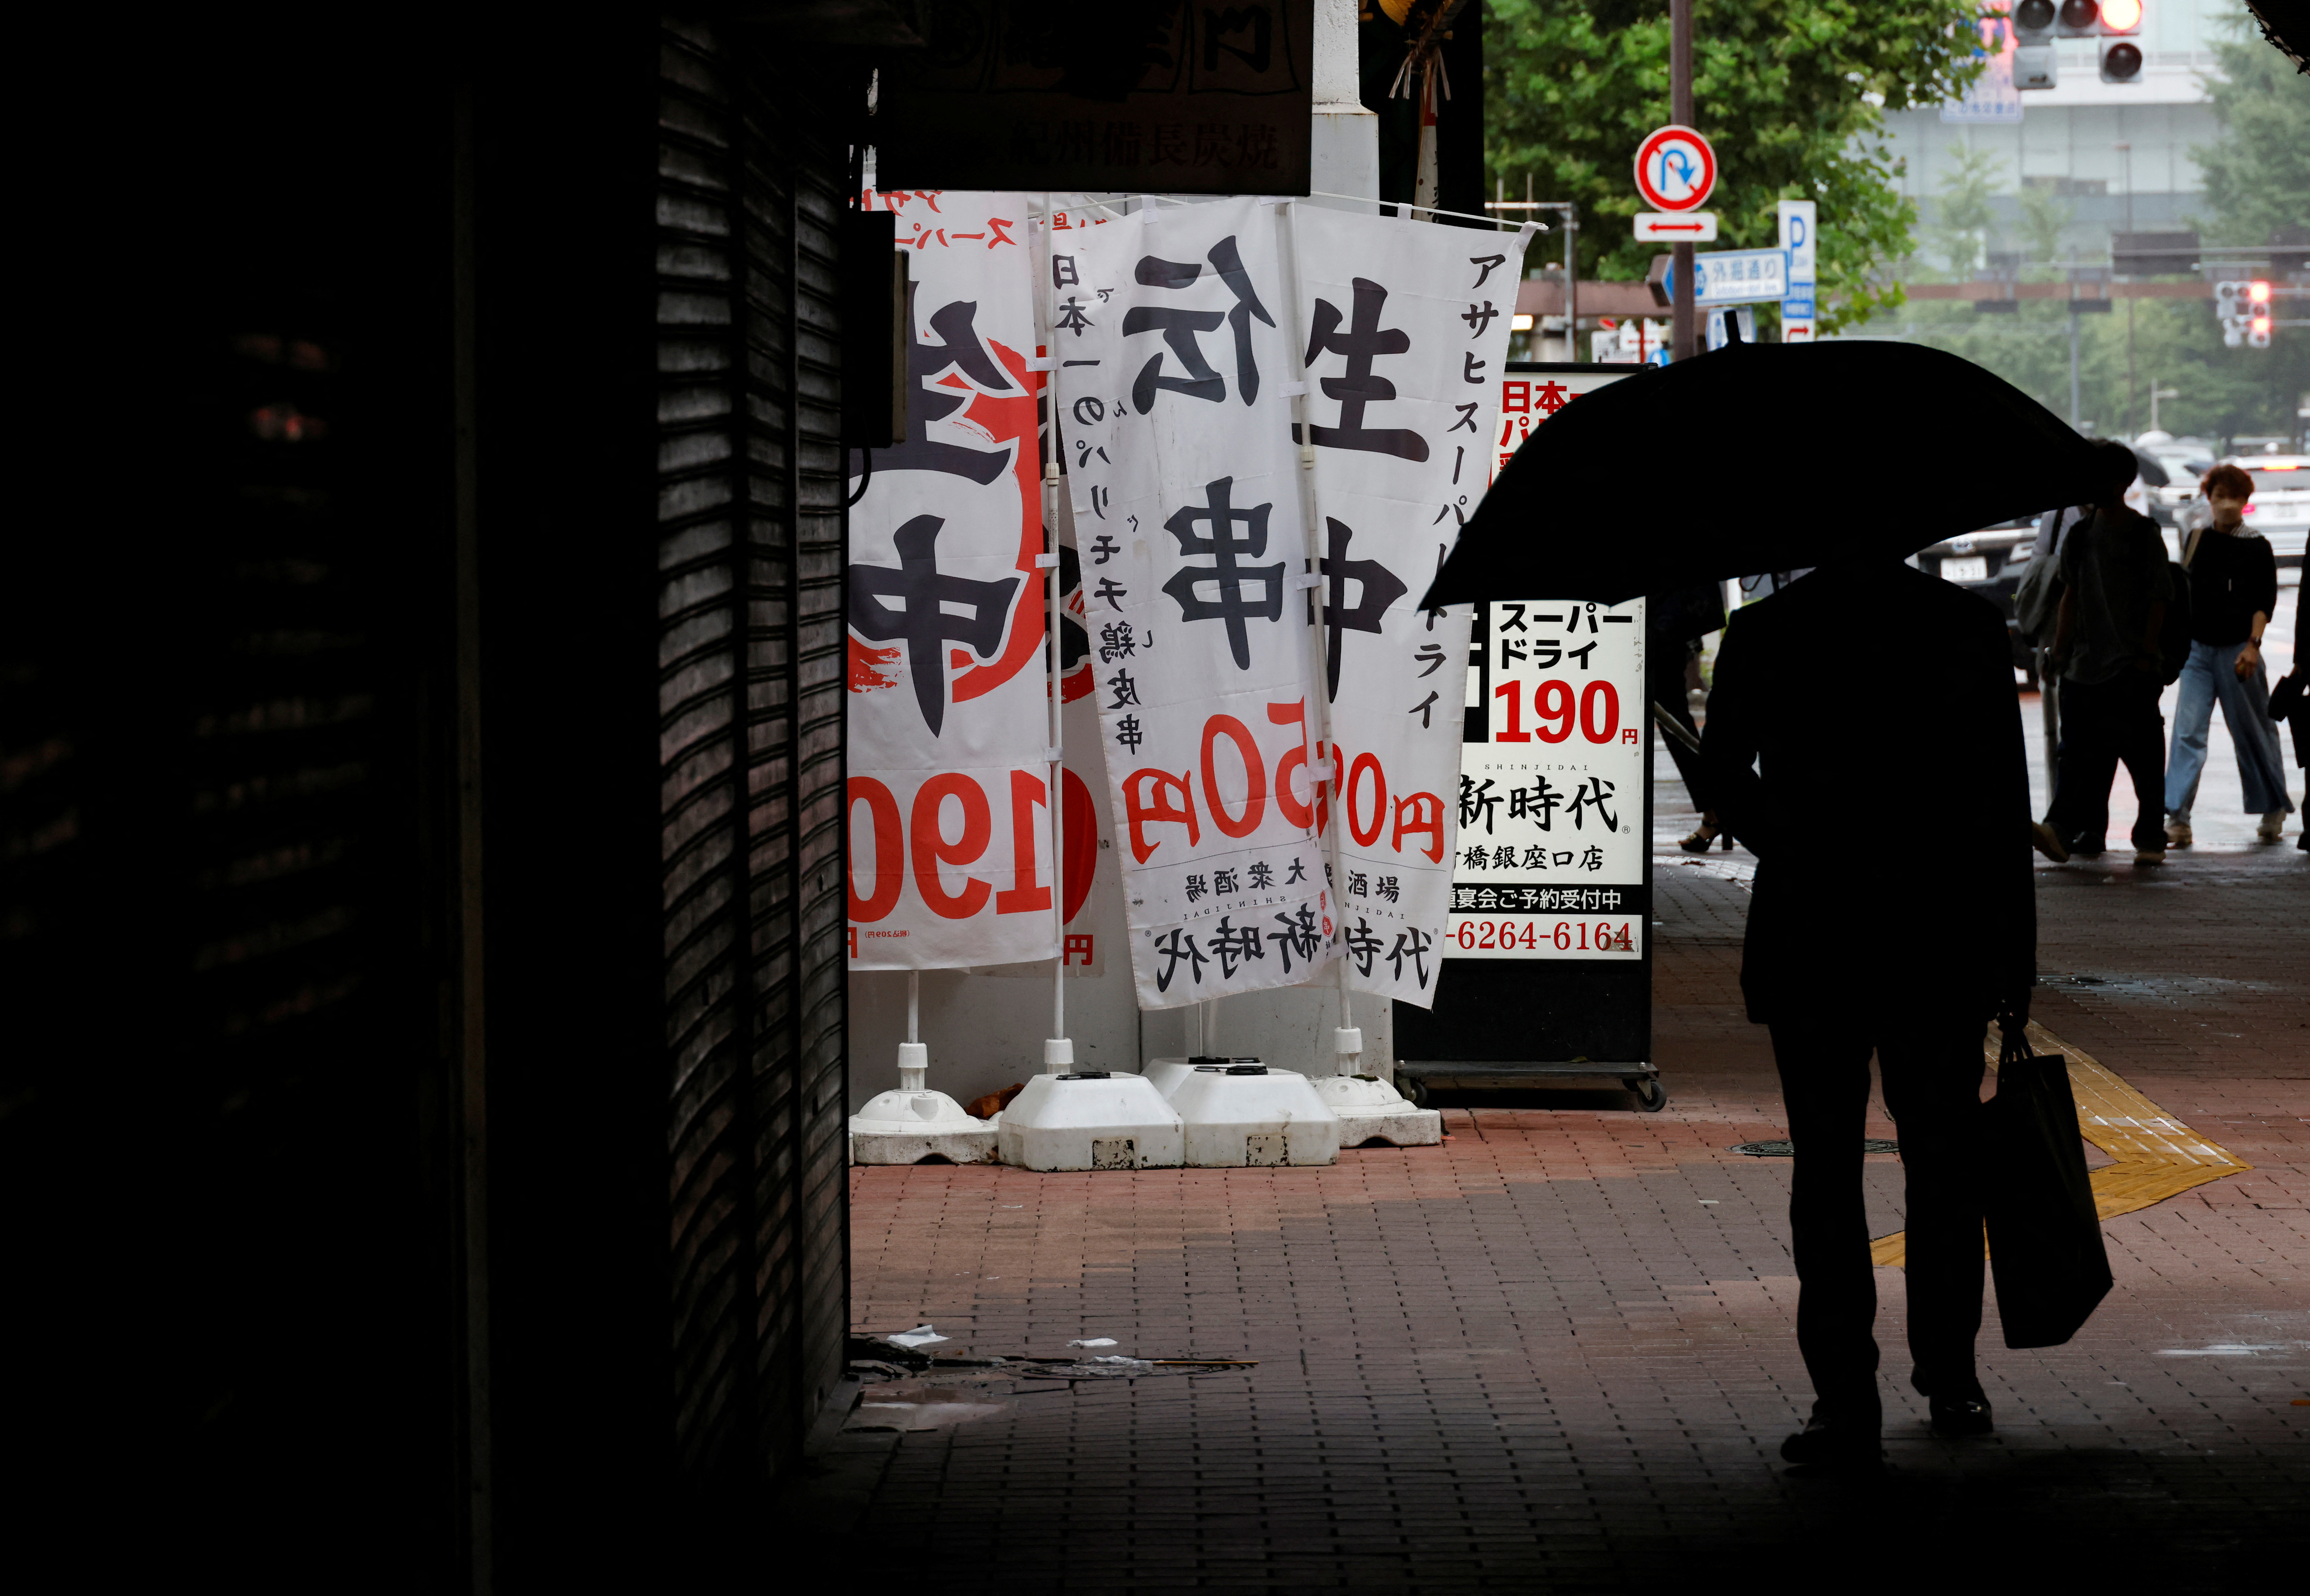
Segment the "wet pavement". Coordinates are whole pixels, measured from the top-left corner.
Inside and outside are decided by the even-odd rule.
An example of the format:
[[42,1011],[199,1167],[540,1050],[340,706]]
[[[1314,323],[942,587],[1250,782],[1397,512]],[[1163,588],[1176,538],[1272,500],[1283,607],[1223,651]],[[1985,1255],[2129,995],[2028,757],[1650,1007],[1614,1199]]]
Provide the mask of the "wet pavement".
[[[1794,1285],[1785,1218],[1789,1162],[1729,1149],[1785,1135],[1765,1034],[1742,1019],[1736,984],[1749,855],[1673,852],[1693,819],[1664,758],[1657,787],[1656,1047],[1669,1106],[1646,1115],[1621,1091],[1558,1089],[1447,1112],[1444,1147],[1348,1150],[1333,1167],[1041,1175],[990,1167],[854,1169],[854,1324],[864,1334],[934,1323],[947,1357],[1250,1358],[1247,1369],[1032,1377],[1012,1363],[882,1379],[786,1502],[787,1523],[848,1583],[905,1591],[1626,1590],[1839,1576],[1894,1590],[2038,1575],[2212,1591],[2305,1566],[2310,1531],[2310,856],[2217,820],[2236,788],[2219,718],[2193,848],[2162,870],[2042,864],[2039,1022],[2166,1121],[2248,1167],[2106,1219],[2116,1289],[2070,1346],[2006,1350],[1990,1303],[1981,1361],[1999,1429],[1974,1442],[1937,1440],[1902,1381],[1900,1271],[1880,1269],[1889,1471],[1878,1482],[1790,1478],[1776,1451],[1810,1401],[1793,1339]],[[1856,870],[1931,868],[1931,823],[1875,802],[1855,807]],[[1872,1234],[1901,1228],[1898,1159],[1868,1158]],[[1896,1135],[1877,1104],[1866,1133]]]

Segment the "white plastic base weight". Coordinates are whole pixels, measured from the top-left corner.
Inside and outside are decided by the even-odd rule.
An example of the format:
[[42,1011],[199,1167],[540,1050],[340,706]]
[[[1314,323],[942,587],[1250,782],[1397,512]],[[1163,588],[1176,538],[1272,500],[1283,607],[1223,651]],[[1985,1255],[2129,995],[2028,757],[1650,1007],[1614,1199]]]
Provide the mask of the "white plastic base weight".
[[1037,1075],[1003,1111],[995,1136],[1002,1163],[1043,1171],[1176,1167],[1184,1160],[1184,1142],[1180,1116],[1145,1077],[1124,1072]]
[[1440,1145],[1442,1138],[1440,1114],[1434,1110],[1419,1108],[1404,1098],[1390,1082],[1375,1078],[1350,1075],[1318,1077],[1312,1082],[1318,1095],[1341,1122],[1340,1139],[1342,1148],[1354,1148],[1376,1138],[1400,1147]]
[[1143,1072],[1168,1101],[1171,1098],[1179,1086],[1203,1067],[1222,1067],[1239,1063],[1255,1064],[1262,1062],[1255,1057],[1198,1056],[1166,1057],[1151,1060]]
[[1194,1066],[1176,1082],[1170,1099],[1184,1123],[1185,1161],[1192,1167],[1330,1165],[1337,1159],[1341,1123],[1304,1076],[1290,1071],[1266,1069],[1252,1059],[1234,1067],[1214,1064]]
[[942,1092],[903,1089],[877,1095],[849,1120],[851,1160],[860,1165],[911,1165],[936,1156],[956,1164],[992,1163],[996,1158],[996,1132],[992,1126],[968,1115],[951,1097]]

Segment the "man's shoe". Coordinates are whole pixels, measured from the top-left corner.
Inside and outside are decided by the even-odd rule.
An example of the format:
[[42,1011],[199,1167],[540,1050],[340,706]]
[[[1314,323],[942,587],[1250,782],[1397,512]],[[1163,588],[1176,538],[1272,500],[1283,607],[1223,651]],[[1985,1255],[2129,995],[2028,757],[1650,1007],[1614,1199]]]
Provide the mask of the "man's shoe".
[[1810,1473],[1878,1472],[1882,1470],[1883,1453],[1879,1425],[1824,1419],[1816,1414],[1802,1431],[1785,1439],[1779,1451],[1784,1461]]
[[1989,1434],[1993,1427],[1990,1405],[1976,1385],[1971,1396],[1944,1397],[1937,1395],[1929,1398],[1930,1426],[1935,1433],[1946,1437],[1958,1438]]
[[2168,824],[2166,828],[2167,840],[2169,848],[2186,848],[2193,845],[2193,836],[2191,825],[2186,821],[2178,821]]
[[2267,811],[2262,818],[2255,835],[2259,840],[2274,842],[2281,839],[2286,811],[2281,809]]
[[2100,858],[2104,849],[2101,839],[2088,837],[2070,839],[2067,843],[2068,851],[2073,859],[2092,860]]
[[2133,862],[2136,867],[2159,866],[2166,863],[2166,850],[2162,849],[2137,849]]
[[2031,822],[2030,834],[2033,846],[2038,852],[2056,863],[2066,863],[2071,856],[2070,851],[2053,829],[2043,822]]

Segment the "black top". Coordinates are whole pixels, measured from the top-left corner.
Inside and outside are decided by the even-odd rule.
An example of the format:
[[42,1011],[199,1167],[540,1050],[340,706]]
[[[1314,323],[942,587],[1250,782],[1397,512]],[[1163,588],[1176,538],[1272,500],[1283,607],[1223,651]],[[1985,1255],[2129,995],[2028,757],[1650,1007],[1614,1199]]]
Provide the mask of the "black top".
[[2257,610],[2266,616],[2275,613],[2277,587],[2274,558],[2271,544],[2261,535],[2245,532],[2225,533],[2209,526],[2199,538],[2189,568],[2191,593],[2191,635],[2193,640],[2213,646],[2228,646],[2245,641],[2252,633],[2251,617]]
[[[2035,977],[2035,918],[2027,756],[2003,617],[1995,606],[1964,588],[1894,563],[1880,568],[1825,568],[1732,617],[1719,648],[1701,757],[1708,794],[1731,831],[1758,856],[1741,979],[1751,1020],[1769,1022],[1857,1006],[1883,1012],[1964,1012],[1985,1023],[1999,1001],[2024,995]],[[1935,815],[1934,864],[1857,875],[1848,813],[1887,794],[1903,794]],[[1860,618],[1880,658],[1898,662],[1889,698],[1884,672],[1822,671],[1821,640],[1850,629]]]

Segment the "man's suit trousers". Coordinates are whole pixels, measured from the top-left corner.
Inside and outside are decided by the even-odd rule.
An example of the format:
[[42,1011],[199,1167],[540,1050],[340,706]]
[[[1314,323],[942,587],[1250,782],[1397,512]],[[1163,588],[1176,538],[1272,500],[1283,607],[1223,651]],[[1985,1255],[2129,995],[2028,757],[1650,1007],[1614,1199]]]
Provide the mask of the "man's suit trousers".
[[1984,1267],[1983,1215],[1985,1122],[1980,1100],[1986,1019],[1977,1014],[1849,1008],[1775,1022],[1770,1028],[1795,1155],[1790,1213],[1800,1285],[1797,1336],[1817,1395],[1832,1409],[1876,1412],[1878,1350],[1872,1333],[1876,1297],[1863,1183],[1870,1054],[1875,1051],[1906,1175],[1906,1272],[1913,1382],[1924,1392],[1963,1392],[1975,1380],[1975,1341],[1981,1323]]

